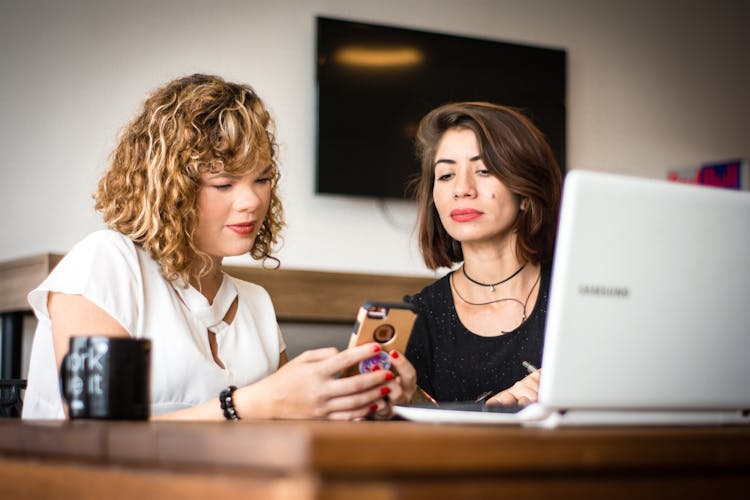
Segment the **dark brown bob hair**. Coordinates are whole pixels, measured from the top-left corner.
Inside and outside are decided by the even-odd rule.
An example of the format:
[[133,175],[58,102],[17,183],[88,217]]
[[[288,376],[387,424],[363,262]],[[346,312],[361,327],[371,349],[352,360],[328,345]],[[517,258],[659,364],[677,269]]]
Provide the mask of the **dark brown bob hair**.
[[417,151],[421,164],[421,174],[414,184],[418,206],[418,230],[420,250],[427,268],[449,267],[463,260],[462,245],[447,233],[440,220],[433,200],[433,187],[435,180],[434,160],[439,143],[445,132],[452,129],[468,129],[473,131],[477,138],[480,156],[485,166],[515,195],[526,205],[516,220],[517,246],[516,250],[519,260],[540,263],[550,261],[553,255],[562,185],[562,174],[552,151],[540,130],[520,110],[485,102],[461,102],[447,104],[434,109],[421,120],[417,133]]

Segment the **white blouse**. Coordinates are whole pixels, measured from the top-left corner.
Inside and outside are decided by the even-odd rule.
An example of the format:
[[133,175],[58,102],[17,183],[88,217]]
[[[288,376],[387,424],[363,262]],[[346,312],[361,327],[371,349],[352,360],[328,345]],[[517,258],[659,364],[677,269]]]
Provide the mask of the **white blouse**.
[[[131,337],[151,339],[151,415],[158,415],[197,405],[217,397],[220,391],[230,385],[243,386],[266,377],[278,368],[279,355],[285,348],[269,295],[262,287],[226,275],[212,304],[196,289],[167,281],[160,273],[160,266],[144,250],[116,231],[103,230],[91,234],[76,245],[55,268],[43,283],[29,294],[28,299],[38,319],[38,324],[33,341],[22,417],[35,419],[64,418],[47,301],[49,292],[82,295],[118,321]],[[214,360],[208,340],[207,329],[215,333],[218,347],[217,356],[226,368],[221,368]],[[239,296],[236,314],[230,325],[222,321],[235,298]]]

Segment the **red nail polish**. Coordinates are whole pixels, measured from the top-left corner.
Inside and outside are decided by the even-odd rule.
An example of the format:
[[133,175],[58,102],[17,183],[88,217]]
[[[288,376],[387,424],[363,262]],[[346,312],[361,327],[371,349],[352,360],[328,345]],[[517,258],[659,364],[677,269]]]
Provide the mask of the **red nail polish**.
[[385,396],[391,392],[390,388],[386,387],[381,387],[380,391],[381,395]]
[[369,412],[372,413],[376,411],[378,407],[377,404],[374,404],[369,407]]
[[390,353],[391,358],[396,359],[400,356],[399,355],[397,351],[394,351]]
[[378,352],[382,349],[381,348],[380,346],[376,344],[373,348],[373,352]]
[[385,376],[386,380],[389,381],[393,379],[394,377],[393,373],[391,372],[387,372]]

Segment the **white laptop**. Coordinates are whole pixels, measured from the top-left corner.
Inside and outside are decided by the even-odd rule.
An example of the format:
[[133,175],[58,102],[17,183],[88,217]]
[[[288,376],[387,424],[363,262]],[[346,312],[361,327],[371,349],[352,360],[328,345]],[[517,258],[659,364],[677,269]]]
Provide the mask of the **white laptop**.
[[395,412],[406,419],[431,422],[518,423],[551,427],[559,425],[686,424],[700,425],[750,423],[750,193],[575,170],[566,176],[552,275],[538,402],[514,413],[397,406]]

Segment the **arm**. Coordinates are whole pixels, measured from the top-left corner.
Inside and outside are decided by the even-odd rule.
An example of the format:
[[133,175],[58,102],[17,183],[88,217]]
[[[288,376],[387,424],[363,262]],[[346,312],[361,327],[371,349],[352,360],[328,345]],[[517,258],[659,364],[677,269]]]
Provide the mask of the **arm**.
[[63,358],[68,350],[70,337],[77,335],[100,335],[118,337],[129,337],[127,331],[113,318],[89,300],[82,296],[50,292],[47,301],[47,306],[52,326],[54,352],[57,365],[57,371],[59,372]]
[[[278,371],[255,383],[238,389],[234,394],[235,406],[240,417],[246,419],[262,419],[279,418],[288,419],[311,418],[326,418],[340,420],[348,420],[366,416],[383,396],[381,391],[384,384],[393,374],[389,371],[374,372],[350,377],[337,378],[338,374],[349,366],[372,356],[377,344],[371,343],[341,352],[334,348],[325,348],[307,351],[282,366]],[[164,420],[183,420],[224,419],[218,398],[207,403],[154,418]]]
[[[235,405],[241,418],[317,418],[350,419],[363,417],[368,414],[382,397],[381,387],[393,374],[389,371],[376,372],[338,379],[337,375],[347,367],[371,356],[377,344],[371,343],[341,352],[333,348],[308,351],[287,363],[285,351],[280,354],[280,367],[277,372],[255,383],[238,389],[235,393]],[[127,331],[109,315],[86,298],[78,295],[51,293],[48,299],[48,307],[52,324],[54,348],[58,369],[68,348],[69,338],[73,335],[93,334],[119,336],[128,336]],[[216,398],[194,407],[159,416],[153,419],[224,420],[217,393]]]

